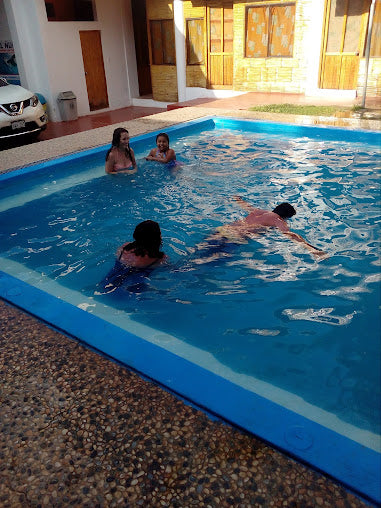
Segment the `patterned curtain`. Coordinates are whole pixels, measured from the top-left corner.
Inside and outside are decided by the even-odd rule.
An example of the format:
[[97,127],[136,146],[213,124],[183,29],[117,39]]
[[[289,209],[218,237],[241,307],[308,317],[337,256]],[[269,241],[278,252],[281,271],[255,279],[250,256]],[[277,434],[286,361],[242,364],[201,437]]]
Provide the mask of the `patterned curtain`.
[[200,64],[201,66],[204,62],[204,19],[192,19],[187,21],[187,64],[190,65]]
[[268,57],[293,56],[294,27],[295,21],[295,4],[288,4],[285,5],[249,7],[247,11],[246,36],[246,57]]
[[275,6],[270,8],[271,18],[269,56],[293,56],[294,27],[295,21],[295,5],[289,5],[285,6]]
[[269,13],[267,7],[253,7],[247,9],[247,21],[246,44],[246,57],[267,57],[268,35],[268,21]]

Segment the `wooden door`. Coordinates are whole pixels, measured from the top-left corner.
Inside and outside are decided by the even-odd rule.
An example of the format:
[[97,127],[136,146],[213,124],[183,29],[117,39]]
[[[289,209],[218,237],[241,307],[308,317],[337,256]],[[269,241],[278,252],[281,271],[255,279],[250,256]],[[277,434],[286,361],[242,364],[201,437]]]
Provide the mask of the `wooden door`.
[[233,83],[233,5],[231,1],[215,1],[213,2],[208,2],[207,15],[208,37],[208,71],[207,76],[209,88],[230,88]]
[[103,55],[102,51],[100,31],[96,30],[89,31],[79,31],[80,36],[84,66],[87,89],[90,111],[106,108],[109,106],[106,80],[104,68]]
[[140,96],[152,94],[152,89],[150,67],[149,52],[147,28],[146,9],[145,0],[132,0],[132,10],[134,33],[136,58],[137,62],[137,68],[139,88],[139,92]]
[[325,35],[320,77],[320,87],[330,89],[344,89],[353,90],[357,88],[357,81],[359,65],[359,60],[363,53],[364,49],[367,22],[370,6],[370,0],[327,0],[326,14]]

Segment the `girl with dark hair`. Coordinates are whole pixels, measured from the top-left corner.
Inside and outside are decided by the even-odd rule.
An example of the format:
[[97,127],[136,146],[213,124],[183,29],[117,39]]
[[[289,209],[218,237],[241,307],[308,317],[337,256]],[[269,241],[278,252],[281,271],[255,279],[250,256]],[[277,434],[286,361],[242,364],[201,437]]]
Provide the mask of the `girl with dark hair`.
[[130,137],[128,131],[124,128],[118,128],[113,131],[112,145],[106,155],[106,162],[105,167],[106,173],[112,174],[123,173],[131,174],[137,172],[137,167],[134,153],[129,144]]
[[160,250],[162,242],[160,227],[157,222],[150,220],[146,220],[137,225],[133,234],[134,241],[126,243],[119,248],[117,252],[117,258],[123,265],[141,268],[145,268],[154,264],[159,261],[163,260],[165,256]]
[[166,255],[160,249],[162,242],[161,231],[158,223],[151,220],[146,220],[137,225],[133,234],[134,241],[125,243],[118,249],[116,254],[117,258],[113,268],[101,283],[101,285],[108,293],[123,285],[127,279],[132,282],[131,276],[145,273],[147,269],[166,260]]
[[176,155],[173,149],[169,148],[169,136],[165,133],[159,133],[156,137],[156,142],[157,148],[152,149],[149,154],[146,158],[146,160],[155,161],[163,163],[168,163],[170,162],[175,163],[176,159]]

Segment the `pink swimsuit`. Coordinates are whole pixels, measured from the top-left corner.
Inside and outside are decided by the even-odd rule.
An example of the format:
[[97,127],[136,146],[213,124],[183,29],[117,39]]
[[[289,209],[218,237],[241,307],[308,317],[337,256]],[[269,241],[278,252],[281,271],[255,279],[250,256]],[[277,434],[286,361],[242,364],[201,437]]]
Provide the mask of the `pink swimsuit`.
[[113,170],[115,171],[119,171],[127,169],[133,169],[133,164],[130,158],[123,153],[119,152],[121,151],[116,148],[113,148],[110,153],[109,158],[111,157],[111,161],[113,162]]

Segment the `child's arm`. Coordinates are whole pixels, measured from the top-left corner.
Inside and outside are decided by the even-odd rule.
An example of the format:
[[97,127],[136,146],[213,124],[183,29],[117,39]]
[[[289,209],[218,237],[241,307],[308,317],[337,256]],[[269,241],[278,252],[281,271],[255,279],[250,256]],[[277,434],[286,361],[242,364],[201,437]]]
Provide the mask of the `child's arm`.
[[290,238],[294,242],[300,243],[315,256],[318,257],[324,256],[327,254],[322,250],[315,247],[307,242],[303,237],[296,233],[291,231],[287,223],[279,217],[274,225],[284,234]]
[[155,160],[155,155],[156,151],[155,149],[151,149],[151,150],[148,155],[147,157],[146,155],[146,160]]
[[286,235],[292,240],[299,243],[303,244],[306,248],[308,250],[316,257],[322,257],[327,255],[328,254],[324,251],[315,247],[307,242],[305,239],[298,234],[288,230],[289,231],[281,231]]
[[168,149],[167,153],[165,158],[161,157],[157,157],[155,154],[155,150],[153,148],[150,153],[148,157],[146,157],[146,160],[151,160],[163,163],[167,163],[171,161],[176,159],[176,155],[173,149]]
[[257,208],[253,206],[246,201],[241,198],[242,197],[235,195],[237,196],[233,196],[233,198],[242,208],[250,213],[257,209]]

